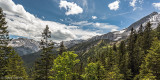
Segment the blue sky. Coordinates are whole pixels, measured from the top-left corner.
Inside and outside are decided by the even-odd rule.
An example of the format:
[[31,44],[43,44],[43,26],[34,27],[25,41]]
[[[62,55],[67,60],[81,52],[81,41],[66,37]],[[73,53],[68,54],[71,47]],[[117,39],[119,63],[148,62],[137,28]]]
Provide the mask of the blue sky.
[[[66,0],[69,2],[73,2],[80,6],[83,10],[83,13],[78,14],[74,15],[65,15],[66,10],[63,8],[59,9],[60,0],[13,0],[16,4],[20,4],[23,5],[26,10],[31,13],[42,19],[45,17],[44,19],[46,20],[55,21],[62,23],[67,24],[67,25],[75,21],[76,22],[82,21],[97,22],[107,23],[115,25],[119,27],[122,29],[129,26],[129,25],[143,17],[155,11],[159,12],[159,10],[153,7],[152,3],[156,3],[160,2],[160,0],[137,0],[135,4],[136,11],[131,5],[130,7],[130,2],[132,2],[132,0],[120,0],[119,7],[117,10],[110,10],[108,6],[108,5],[117,0]],[[98,18],[96,19],[92,19],[92,16],[96,16]],[[142,3],[139,3],[139,1],[142,1]],[[61,19],[65,20],[63,21],[59,20]]]
[[[7,14],[11,14],[10,13],[7,12],[16,12],[20,14],[21,14],[23,19],[27,18],[34,22],[36,18],[40,18],[41,23],[43,21],[46,23],[56,22],[56,25],[61,24],[59,25],[57,30],[57,25],[53,30],[55,34],[59,34],[58,35],[54,35],[57,40],[61,40],[60,39],[65,40],[67,40],[61,37],[65,36],[58,37],[59,36],[67,33],[67,34],[72,37],[68,37],[71,39],[83,39],[86,33],[85,39],[93,36],[96,35],[104,34],[111,31],[121,30],[127,27],[136,21],[149,14],[155,11],[160,13],[160,0],[1,0],[0,3],[1,4],[0,7],[2,7]],[[15,25],[14,29],[19,29],[27,31],[33,31],[31,30],[27,30],[30,28],[26,24],[24,29],[24,24],[23,24],[19,22],[18,24],[22,24],[22,26],[16,27],[18,25],[14,24]],[[13,33],[13,35],[26,37],[31,36],[31,35],[26,32],[22,32],[27,35],[24,35],[16,34],[17,30],[13,32],[11,29],[11,33]],[[12,26],[13,26],[13,22],[16,23],[13,20],[11,21],[12,18],[18,20],[16,21],[20,21],[19,19],[15,18],[12,17],[14,16],[8,16],[8,23]],[[4,4],[8,6],[10,5],[14,5],[17,9],[9,9],[5,7],[7,6],[3,6]],[[75,26],[77,31],[73,31],[73,26]],[[33,16],[32,15],[35,17],[35,19],[29,18]],[[83,34],[79,31],[84,31],[85,34],[84,34]],[[29,14],[30,15],[26,17],[25,14]],[[56,27],[57,31],[54,31]],[[65,38],[67,38],[68,38],[66,34]],[[62,24],[63,25],[67,26],[65,28]],[[76,34],[75,33],[75,32],[80,32]],[[13,13],[12,14],[17,15],[17,14]],[[36,36],[40,36],[38,35],[33,35]],[[61,25],[63,28],[59,28],[61,27]],[[67,29],[68,25],[69,29]]]

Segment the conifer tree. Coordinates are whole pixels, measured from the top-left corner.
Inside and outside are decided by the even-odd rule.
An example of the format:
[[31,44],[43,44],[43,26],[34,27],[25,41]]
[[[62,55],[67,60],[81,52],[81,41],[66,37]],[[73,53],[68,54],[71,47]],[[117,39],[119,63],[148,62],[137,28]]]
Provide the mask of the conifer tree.
[[139,28],[138,34],[141,35],[143,35],[143,25],[141,24]]
[[150,47],[153,39],[152,35],[152,31],[151,24],[152,23],[148,22],[144,30],[143,41],[143,49],[145,54],[149,53],[147,51]]
[[62,53],[66,51],[66,49],[63,43],[63,40],[60,44],[60,49],[59,54],[62,55]]
[[50,73],[49,72],[53,64],[53,55],[51,54],[52,52],[53,46],[53,42],[48,40],[50,39],[48,38],[51,38],[51,31],[50,33],[49,28],[47,25],[42,34],[43,39],[41,40],[41,44],[42,50],[41,57],[38,59],[37,60],[35,63],[35,73],[34,71],[35,75],[35,77],[34,75],[35,80],[49,80]]
[[160,40],[160,22],[156,29],[156,33],[158,33],[156,35],[159,40]]
[[122,41],[121,42],[118,49],[118,58],[119,64],[118,62],[119,65],[120,73],[124,75],[124,80],[128,80],[132,78],[130,78],[131,76],[131,71],[130,71],[128,63],[129,59],[128,54],[126,50],[125,43],[126,42]]
[[136,58],[137,56],[134,51],[135,49],[135,45],[137,38],[137,34],[136,34],[134,29],[132,27],[131,31],[128,41],[127,47],[128,53],[129,57],[128,55],[129,59],[128,57],[129,61],[129,64],[128,62],[129,68],[130,69],[131,69],[132,78],[138,73],[137,68],[136,70],[137,66],[137,64],[136,66],[137,62]]
[[7,22],[5,20],[5,14],[4,16],[3,11],[1,7],[0,10],[0,66],[1,64],[0,69],[0,77],[5,77],[3,76],[7,75],[6,70],[3,68],[6,67],[8,57],[7,59],[7,57],[10,52],[10,50],[7,46],[10,40],[9,37],[9,31],[6,29],[9,27],[6,26]]
[[115,43],[114,42],[113,49],[116,53],[117,51],[117,47]]
[[160,41],[156,38],[155,38],[151,47],[149,51],[148,49],[148,53],[147,56],[146,56],[144,61],[141,66],[140,74],[137,76],[135,77],[138,79],[142,79],[147,77],[147,76],[152,78],[154,78],[150,80],[154,80],[155,77],[157,80],[159,80],[160,78]]
[[7,75],[5,75],[5,78],[10,78],[14,80],[19,79],[19,80],[23,79],[27,79],[28,76],[27,75],[25,67],[23,66],[23,62],[20,56],[13,50],[12,49],[10,53],[9,53],[7,62],[8,62],[5,68],[7,73]]

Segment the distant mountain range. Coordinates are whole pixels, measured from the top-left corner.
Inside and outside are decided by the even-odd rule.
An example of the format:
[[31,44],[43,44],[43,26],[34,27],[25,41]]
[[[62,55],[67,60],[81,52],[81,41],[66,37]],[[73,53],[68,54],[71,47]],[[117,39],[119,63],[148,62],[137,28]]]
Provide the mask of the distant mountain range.
[[[113,41],[117,41],[125,39],[129,36],[130,31],[132,27],[136,30],[138,30],[139,26],[142,24],[144,26],[150,21],[152,23],[152,27],[153,29],[157,27],[157,26],[160,22],[160,14],[156,13],[158,12],[154,12],[150,14],[141,19],[136,22],[132,24],[127,28],[119,31],[111,32],[108,33],[103,35],[97,36],[95,36],[87,40],[76,40],[64,41],[64,44],[68,49],[74,47],[76,45],[86,43],[84,44],[89,43],[93,43],[97,41],[106,39],[107,40]],[[23,38],[19,38],[17,39],[13,39],[9,44],[9,46],[12,46],[21,56],[37,52],[41,49],[40,48],[39,42],[32,39]],[[55,47],[58,47],[59,45],[59,43],[55,43]]]

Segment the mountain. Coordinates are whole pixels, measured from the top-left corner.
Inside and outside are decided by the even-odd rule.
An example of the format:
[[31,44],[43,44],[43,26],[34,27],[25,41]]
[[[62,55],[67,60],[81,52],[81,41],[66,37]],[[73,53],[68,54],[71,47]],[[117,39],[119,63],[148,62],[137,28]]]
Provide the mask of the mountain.
[[92,43],[92,42],[94,43],[96,41],[103,40],[107,39],[106,40],[114,41],[112,42],[122,40],[127,38],[129,36],[131,28],[133,27],[135,30],[138,30],[141,24],[144,26],[150,21],[152,25],[152,27],[153,29],[157,27],[157,26],[160,22],[160,14],[156,13],[158,12],[154,12],[146,16],[132,24],[127,28],[119,31],[110,32],[106,34],[98,36],[95,36],[87,40],[82,40],[84,41],[78,40],[76,40],[65,42],[68,43],[69,47],[67,48],[71,48],[77,46],[79,42],[79,45],[83,45],[81,44],[85,43],[83,44],[88,43]]
[[[91,48],[91,46],[95,45],[101,40],[106,40],[104,39],[111,41],[117,41],[122,40],[127,38],[129,34],[132,27],[136,30],[138,30],[139,26],[142,24],[144,26],[150,21],[152,23],[152,27],[153,29],[157,27],[157,26],[160,22],[160,14],[156,13],[158,12],[154,12],[146,16],[132,24],[127,28],[119,31],[111,32],[108,33],[103,35],[97,36],[95,36],[87,40],[76,40],[64,41],[64,44],[68,49],[73,50],[78,50],[78,48],[80,52],[80,50],[84,51],[84,49],[86,50],[90,48]],[[17,39],[13,39],[9,44],[9,46],[12,46],[21,56],[37,52],[40,50],[39,46],[40,46],[38,41],[36,41],[32,39],[23,38],[19,38]],[[59,45],[59,43],[55,43],[55,47],[58,47]]]
[[12,39],[8,45],[8,46],[12,46],[19,55],[21,56],[33,53],[37,52],[41,49],[40,48],[39,42],[32,39],[23,38],[20,38],[16,39]]
[[[132,27],[136,30],[138,30],[139,26],[142,24],[144,26],[150,21],[152,25],[152,27],[153,29],[157,27],[157,26],[160,22],[160,14],[156,13],[158,12],[154,12],[150,14],[151,15],[146,16],[143,18],[132,24],[127,28],[119,31],[111,32],[108,33],[100,36],[96,36],[91,38],[87,40],[77,40],[65,41],[64,43],[68,48],[69,51],[76,51],[76,53],[82,58],[86,58],[87,60],[87,56],[90,56],[95,53],[92,52],[94,52],[94,48],[98,46],[102,46],[112,42],[123,40],[125,40],[129,35],[130,31]],[[36,59],[41,54],[37,52],[37,53],[30,54],[22,56],[23,61],[24,59],[25,64],[32,66],[31,65]],[[28,60],[29,57],[31,57],[33,58]],[[57,48],[56,50],[58,50]]]
[[158,12],[154,12],[146,16],[132,24],[127,28],[119,31],[111,32],[108,33],[100,36],[91,37],[93,38],[86,40],[88,41],[92,41],[102,39],[108,39],[112,41],[117,41],[122,39],[126,39],[128,36],[132,27],[133,28],[136,30],[138,30],[141,24],[144,26],[150,21],[152,25],[152,27],[153,29],[157,27],[157,26],[160,22],[160,14],[156,13]]

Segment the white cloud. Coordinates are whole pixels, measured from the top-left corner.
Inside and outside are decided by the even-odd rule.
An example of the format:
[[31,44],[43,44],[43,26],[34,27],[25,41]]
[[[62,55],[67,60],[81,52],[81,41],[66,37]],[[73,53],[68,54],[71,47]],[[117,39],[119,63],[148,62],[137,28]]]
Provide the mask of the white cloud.
[[114,2],[109,4],[108,6],[110,9],[111,10],[115,10],[115,11],[119,9],[119,5],[120,1],[118,0]]
[[155,8],[160,10],[160,2],[158,3],[154,3],[152,4]]
[[92,16],[92,19],[97,19],[97,16]]
[[26,11],[22,5],[16,4],[11,0],[0,0],[0,6],[4,11],[4,12],[6,15],[6,20],[8,24],[7,25],[9,26],[8,29],[11,35],[21,36],[30,38],[38,40],[42,39],[41,38],[41,34],[46,25],[48,25],[52,33],[52,38],[55,42],[59,42],[63,40],[81,39],[87,39],[92,37],[96,35],[99,35],[99,33],[85,30],[79,29],[78,30],[78,26],[69,26],[59,23],[51,21],[46,21],[38,18]]
[[64,14],[68,15],[72,15],[76,14],[83,13],[83,9],[75,3],[73,2],[69,2],[62,0],[60,2],[59,8],[60,6],[60,8],[64,8],[68,11]]
[[[142,9],[143,0],[131,0],[133,1],[129,2],[131,7],[133,7],[133,11],[135,11],[137,8]],[[137,4],[139,5],[136,5]]]
[[95,23],[86,21],[83,21],[79,22],[71,23],[78,26],[89,26],[98,28],[102,30],[109,31],[113,32],[111,31],[117,31],[117,30],[119,27],[115,25],[113,25],[106,23],[97,23],[99,22]]
[[133,10],[136,10],[136,6],[135,5],[137,0],[133,0],[130,2],[130,6],[134,7],[133,8]]

